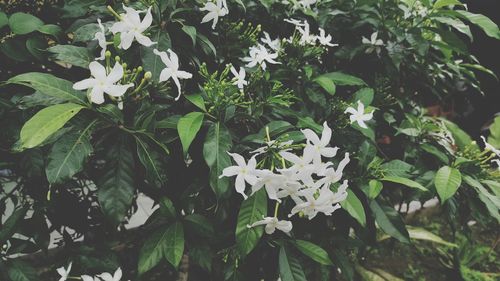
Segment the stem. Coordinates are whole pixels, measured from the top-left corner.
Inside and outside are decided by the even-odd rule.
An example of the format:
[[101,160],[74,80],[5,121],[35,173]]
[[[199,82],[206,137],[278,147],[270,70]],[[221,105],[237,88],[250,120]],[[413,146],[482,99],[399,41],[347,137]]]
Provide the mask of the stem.
[[280,204],[279,202],[276,202],[275,207],[274,213],[274,217],[278,218],[277,217]]
[[269,143],[271,140],[270,135],[269,128],[267,125],[265,129],[266,131],[266,136]]
[[121,22],[122,18],[109,4],[107,7],[108,11],[112,12],[110,13],[112,14],[118,19],[119,19]]

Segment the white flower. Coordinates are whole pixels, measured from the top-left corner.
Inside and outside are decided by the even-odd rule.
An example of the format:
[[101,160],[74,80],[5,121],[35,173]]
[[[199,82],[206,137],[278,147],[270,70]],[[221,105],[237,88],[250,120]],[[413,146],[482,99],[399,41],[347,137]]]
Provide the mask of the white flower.
[[217,0],[216,4],[210,1],[206,3],[204,7],[199,10],[204,11],[208,11],[208,12],[203,18],[201,22],[202,23],[204,23],[213,20],[212,25],[212,29],[215,29],[219,17],[222,17],[228,14],[229,10],[228,12],[227,4],[225,4],[225,1]]
[[248,83],[245,79],[246,73],[245,69],[242,67],[240,67],[239,73],[232,65],[230,69],[233,75],[234,75],[236,79],[233,83],[233,85],[237,85],[237,87],[241,90],[243,89],[245,85],[248,85]]
[[263,45],[259,44],[257,45],[259,46],[254,46],[250,48],[249,55],[249,57],[242,58],[244,59],[242,60],[248,62],[247,67],[253,67],[257,65],[260,65],[264,71],[266,68],[266,62],[273,64],[280,64],[280,63],[274,60],[278,57],[278,53],[269,53],[269,51]]
[[305,9],[310,9],[311,5],[316,4],[317,0],[300,0],[298,3]]
[[318,188],[322,186],[327,188],[332,184],[337,182],[341,179],[343,174],[343,170],[348,163],[350,162],[349,153],[345,153],[345,156],[343,160],[342,159],[336,169],[331,168],[327,168],[324,174],[324,177],[315,182],[315,187]]
[[101,280],[97,277],[93,277],[88,275],[82,275],[81,277],[82,281],[99,281]]
[[310,129],[301,130],[307,140],[307,144],[304,150],[304,154],[311,155],[313,159],[316,166],[319,166],[321,163],[321,156],[330,158],[335,156],[338,150],[338,147],[327,147],[329,144],[331,139],[332,131],[329,127],[326,121],[323,124],[323,129],[321,139]]
[[305,150],[304,150],[302,158],[292,153],[284,151],[279,153],[284,159],[294,164],[287,169],[279,170],[280,171],[286,170],[295,173],[296,178],[301,180],[305,184],[309,186],[313,184],[312,174],[313,174],[316,168],[315,166],[311,164],[314,156],[315,155]]
[[353,123],[353,122],[357,122],[359,126],[366,129],[367,127],[365,123],[365,121],[371,120],[373,117],[373,112],[368,113],[366,114],[364,113],[365,109],[364,104],[360,101],[358,99],[358,106],[356,111],[356,109],[352,107],[348,107],[345,111],[345,113],[349,113],[351,114],[350,118],[350,122]]
[[117,84],[122,78],[124,73],[123,68],[119,63],[116,63],[112,70],[108,75],[104,66],[102,66],[99,62],[94,61],[89,64],[90,71],[93,78],[85,79],[74,84],[73,88],[77,90],[92,89],[90,93],[90,101],[97,104],[101,104],[105,101],[104,97],[104,93],[105,93],[113,97],[120,97],[126,92],[128,88],[133,86],[133,84],[129,84],[123,85]]
[[279,220],[275,217],[263,217],[263,220],[258,221],[252,224],[253,225],[249,225],[246,227],[250,228],[261,225],[265,225],[265,232],[268,234],[273,234],[275,231],[277,229],[284,232],[284,233],[288,233],[292,230],[293,224],[289,221],[283,220]]
[[304,26],[306,21],[303,22],[299,20],[292,18],[288,18],[290,19],[284,19],[284,21],[292,24],[296,26]]
[[482,136],[480,136],[484,143],[485,147],[486,150],[490,150],[491,151],[499,157],[500,157],[500,150],[495,148],[495,147],[488,143],[484,137]]
[[338,44],[333,44],[331,43],[332,39],[332,36],[328,34],[328,35],[325,34],[325,30],[321,28],[319,28],[320,35],[316,37],[321,45],[333,47],[336,46],[338,46]]
[[134,39],[134,38],[142,45],[148,47],[156,43],[153,42],[146,36],[142,34],[145,30],[151,26],[152,20],[151,7],[149,7],[143,20],[140,19],[139,12],[132,8],[127,7],[123,4],[123,9],[127,12],[124,14],[120,14],[121,18],[119,22],[114,23],[110,29],[113,34],[120,33],[120,43],[117,47],[127,50],[131,45]]
[[59,280],[60,281],[64,281],[68,279],[69,277],[70,272],[72,267],[72,264],[71,261],[66,269],[63,267],[57,268],[57,273],[61,276]]
[[112,274],[106,272],[99,275],[100,278],[104,281],[120,281],[122,277],[122,271],[120,267],[115,271],[114,275],[110,275]]
[[233,158],[237,165],[238,166],[231,166],[224,169],[220,177],[229,177],[236,176],[235,184],[235,188],[238,193],[240,193],[246,200],[247,196],[244,192],[245,190],[245,182],[250,183],[248,184],[252,185],[256,184],[258,179],[256,175],[256,161],[255,156],[250,159],[247,164],[242,156],[238,154],[234,153],[227,153]]
[[370,44],[375,46],[379,46],[384,45],[383,41],[381,39],[377,39],[378,33],[379,32],[375,32],[371,34],[370,40],[364,37],[362,39],[362,43],[365,44]]
[[280,202],[282,201],[278,198],[277,191],[283,187],[287,179],[281,175],[275,174],[268,170],[264,170],[260,171],[256,171],[256,175],[258,176],[256,183],[252,185],[252,195],[263,187],[265,187],[269,199],[274,200]]
[[192,74],[188,72],[179,70],[179,66],[178,57],[172,50],[168,49],[167,51],[170,55],[170,58],[166,52],[161,52],[154,48],[153,53],[161,57],[162,62],[167,66],[160,73],[159,81],[161,82],[166,81],[171,78],[172,78],[178,89],[178,94],[175,100],[179,100],[181,93],[181,88],[180,84],[179,79],[187,79],[192,78]]
[[301,34],[301,38],[299,42],[302,46],[303,45],[307,44],[314,45],[317,39],[317,36],[310,33],[310,27],[307,21],[304,21],[304,25],[302,26],[296,26],[296,28]]
[[107,44],[105,34],[105,29],[101,22],[101,21],[98,17],[97,21],[100,29],[100,31],[96,32],[94,38],[94,39],[98,41],[98,45],[102,48],[99,58],[96,58],[96,60],[103,60],[105,59],[105,55],[107,48]]
[[335,194],[328,188],[319,189],[309,188],[302,191],[302,195],[306,198],[306,201],[301,201],[303,202],[298,204],[291,210],[290,217],[299,212],[302,212],[310,220],[314,218],[320,212],[326,215],[330,215],[341,206],[338,204],[332,204]]
[[262,40],[261,41],[269,46],[272,50],[277,51],[280,49],[280,40],[281,39],[277,38],[273,40],[271,39],[269,34],[267,32],[263,32],[265,37],[260,39]]

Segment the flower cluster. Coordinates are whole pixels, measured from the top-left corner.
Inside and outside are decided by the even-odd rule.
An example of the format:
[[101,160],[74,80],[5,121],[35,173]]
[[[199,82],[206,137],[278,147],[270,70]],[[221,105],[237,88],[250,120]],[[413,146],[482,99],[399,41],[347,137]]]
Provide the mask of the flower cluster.
[[[111,54],[107,49],[106,30],[99,18],[98,21],[99,31],[95,33],[94,39],[97,40],[98,44],[101,49],[100,56],[88,65],[93,78],[88,78],[74,84],[73,88],[77,90],[84,90],[89,89],[89,99],[92,103],[99,104],[104,103],[105,99],[104,94],[109,95],[113,100],[117,100],[120,108],[123,104],[123,96],[129,88],[133,87],[134,83],[128,83],[122,86],[121,82],[125,82],[124,66],[120,65],[117,60],[111,71],[109,71],[109,57]],[[113,34],[119,34],[120,42],[117,47],[126,51],[131,47],[134,40],[145,47],[149,47],[157,44],[144,34],[151,25],[153,19],[150,6],[147,10],[142,21],[140,17],[141,12],[129,7],[123,6],[125,13],[118,14],[110,7],[107,8],[120,20],[114,23],[109,30]],[[169,49],[165,52],[154,49],[154,54],[159,56],[166,67],[161,71],[160,75],[159,82],[163,82],[172,79],[177,87],[178,94],[175,100],[179,99],[181,92],[181,88],[179,79],[188,79],[192,77],[191,73],[179,70],[179,64],[178,57],[173,51]],[[106,68],[97,61],[106,59]],[[151,78],[151,72],[143,77],[147,79]],[[135,72],[131,77],[136,77],[139,72]],[[145,80],[140,83],[138,91],[143,84]]]
[[72,267],[72,263],[69,263],[68,267],[66,268],[63,267],[57,268],[57,272],[60,276],[60,277],[59,281],[64,281],[74,279],[80,279],[83,281],[120,281],[122,277],[122,272],[121,268],[118,268],[113,274],[106,272],[104,272],[95,276],[85,275],[81,275],[80,278],[76,277],[70,276],[70,274]]
[[[338,46],[338,44],[333,44],[332,42],[333,38],[330,34],[326,34],[325,30],[318,27],[319,35],[314,35],[316,34],[311,33],[309,23],[305,20],[301,21],[296,19],[285,19],[285,21],[294,25],[296,30],[300,33],[301,37],[299,41],[299,45],[315,45],[318,43],[323,46],[331,47]],[[292,42],[293,38],[289,38],[287,41]]]
[[218,22],[219,17],[221,17],[226,16],[229,12],[229,11],[226,0],[216,0],[216,3],[209,1],[204,5],[204,7],[200,8],[201,11],[205,11],[209,12],[203,17],[201,23],[212,21],[212,29],[215,29],[216,25]]
[[492,159],[491,162],[495,163],[497,166],[497,168],[500,172],[500,149],[495,148],[494,146],[487,142],[484,136],[480,136],[483,141],[485,146],[485,150],[490,151],[495,155],[492,157],[496,157],[498,159]]
[[[339,148],[329,146],[332,132],[325,121],[321,137],[309,129],[302,130],[307,142],[299,156],[290,148],[291,142],[277,146],[282,150],[278,153],[284,165],[288,162],[288,167],[274,170],[266,169],[259,169],[256,157],[265,153],[270,145],[275,145],[274,141],[269,140],[266,147],[255,150],[253,155],[247,162],[241,154],[229,153],[237,165],[228,167],[224,169],[221,177],[231,177],[236,176],[235,189],[246,199],[246,184],[251,185],[251,195],[264,187],[269,199],[280,202],[289,196],[295,204],[288,216],[290,217],[299,213],[312,220],[319,212],[329,216],[340,207],[339,203],[347,197],[347,179],[338,185],[343,176],[343,170],[349,162],[349,153],[345,153],[344,157],[335,168],[330,160],[335,157]],[[281,221],[274,217],[266,217],[261,221],[256,222],[249,226],[266,224],[266,233],[273,233],[276,228],[285,232],[291,231],[291,222]],[[336,191],[331,190],[338,184]]]

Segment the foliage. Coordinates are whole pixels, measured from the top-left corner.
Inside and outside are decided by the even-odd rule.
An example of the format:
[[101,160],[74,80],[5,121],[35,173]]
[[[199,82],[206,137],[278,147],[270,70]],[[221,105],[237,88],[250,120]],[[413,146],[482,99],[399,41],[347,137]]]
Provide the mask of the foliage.
[[[171,278],[188,272],[191,280],[353,280],[395,277],[382,270],[370,270],[363,267],[363,251],[387,238],[407,245],[419,240],[440,245],[444,263],[466,279],[479,274],[472,268],[479,258],[464,250],[466,243],[454,234],[468,232],[470,219],[488,228],[500,223],[500,116],[491,125],[487,143],[478,143],[444,114],[434,114],[432,106],[451,111],[447,104],[466,104],[471,96],[482,94],[477,73],[485,73],[497,80],[496,74],[482,66],[466,47],[473,37],[470,26],[476,26],[489,36],[500,40],[500,28],[487,17],[467,11],[462,2],[445,0],[358,0],[280,1],[232,0],[210,3],[219,9],[218,21],[201,19],[210,12],[206,1],[179,1],[147,0],[126,2],[127,9],[134,8],[143,20],[131,34],[119,30],[115,23],[129,19],[128,10],[119,2],[66,0],[29,13],[10,8],[0,12],[0,75],[3,82],[0,89],[0,209],[5,215],[0,231],[0,280],[54,280],[56,275],[37,272],[32,265],[16,257],[20,254],[47,252],[52,231],[61,234],[64,262],[57,261],[57,267],[74,261],[73,272],[92,273],[115,270],[121,263],[130,265],[123,274],[129,280],[153,280],[155,272]],[[325,146],[336,147],[351,160],[340,176],[349,182],[345,195],[336,181],[323,189],[343,195],[336,211],[320,213],[314,219],[302,210],[293,216],[286,216],[298,201],[286,196],[278,203],[264,189],[241,196],[235,189],[235,179],[221,176],[234,162],[228,151],[250,159],[256,149],[261,149],[257,169],[277,171],[293,164],[281,154],[282,150],[296,151],[312,145],[306,132],[325,135],[325,123],[334,131]],[[415,201],[422,202],[438,197],[453,234],[449,241],[424,228],[409,225],[400,206]],[[144,225],[134,231],[124,227],[135,212],[139,195],[151,197],[157,207]],[[293,230],[269,233],[267,226],[253,226],[265,216],[292,222]],[[137,258],[117,261],[116,252],[132,234]],[[325,176],[317,169],[314,182]],[[329,168],[342,165],[335,159]],[[144,23],[150,12],[152,24]],[[15,212],[5,213],[8,205]]]

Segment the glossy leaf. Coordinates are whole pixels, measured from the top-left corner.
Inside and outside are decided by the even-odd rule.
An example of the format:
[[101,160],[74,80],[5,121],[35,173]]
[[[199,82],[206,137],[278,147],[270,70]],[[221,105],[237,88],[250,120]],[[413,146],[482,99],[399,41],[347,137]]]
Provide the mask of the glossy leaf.
[[128,210],[131,206],[135,191],[135,182],[134,178],[135,170],[135,163],[131,148],[126,139],[121,137],[108,152],[105,158],[107,162],[104,168],[104,173],[99,179],[97,183],[98,191],[97,195],[100,206],[104,213],[115,225],[123,221]]
[[187,154],[189,147],[196,136],[202,125],[204,117],[204,114],[200,112],[191,112],[180,118],[177,124],[177,128],[182,145],[184,154]]
[[69,81],[56,77],[50,74],[33,72],[26,73],[10,78],[7,83],[17,84],[27,86],[32,88],[45,94],[46,95],[65,100],[71,102],[82,104],[86,103],[86,97],[84,93],[73,89],[73,83]]
[[9,18],[9,26],[13,33],[19,35],[27,34],[37,30],[44,25],[43,21],[36,17],[26,13],[18,12],[13,14]]
[[395,176],[388,176],[381,179],[379,180],[383,181],[387,181],[404,185],[408,187],[409,187],[423,191],[428,191],[428,189],[423,186],[419,183],[415,181],[406,178]]
[[437,172],[435,176],[434,182],[436,187],[437,192],[440,198],[442,203],[443,203],[448,199],[454,195],[460,186],[462,180],[460,171],[458,169],[445,166],[440,168]]
[[46,49],[53,54],[53,58],[57,61],[63,62],[72,65],[88,69],[89,65],[94,59],[93,55],[92,55],[87,48],[70,45],[57,45]]
[[375,219],[378,225],[384,232],[400,241],[404,243],[410,243],[409,235],[404,223],[399,215],[395,209],[389,206],[382,206],[377,203],[374,199],[370,204],[370,208],[375,216]]
[[361,202],[356,195],[355,195],[353,191],[348,189],[348,194],[347,198],[343,201],[340,202],[340,204],[344,210],[345,210],[364,227],[366,224],[366,217],[364,208]]
[[321,264],[326,265],[331,265],[333,264],[328,254],[324,249],[317,245],[311,242],[303,240],[297,240],[293,243],[298,250],[315,261]]
[[72,177],[76,173],[82,170],[84,162],[93,150],[90,140],[90,135],[97,120],[92,120],[86,127],[74,132],[67,134],[61,138],[54,144],[48,157],[48,162],[46,168],[46,172],[47,178],[50,184],[56,184]]
[[236,241],[237,247],[241,255],[245,256],[253,250],[258,243],[264,231],[263,226],[259,226],[250,228],[246,227],[257,221],[262,220],[263,216],[267,216],[267,195],[264,189],[261,189],[245,200],[242,203],[238,214],[236,230]]
[[63,104],[59,104],[44,108],[37,113],[25,123],[21,130],[20,136],[20,140],[22,148],[32,148],[39,145],[65,125],[66,123],[84,107],[80,105],[71,103],[67,103]]
[[203,148],[203,154],[205,161],[210,169],[210,177],[209,182],[217,197],[220,198],[228,194],[230,186],[230,180],[226,177],[222,178],[218,177],[222,174],[222,170],[232,164],[230,157],[227,153],[232,148],[232,141],[231,136],[226,127],[217,122],[212,124],[209,128],[205,140]]
[[280,276],[282,281],[305,281],[307,280],[303,270],[298,260],[290,254],[290,252],[282,246],[279,252],[279,268]]

